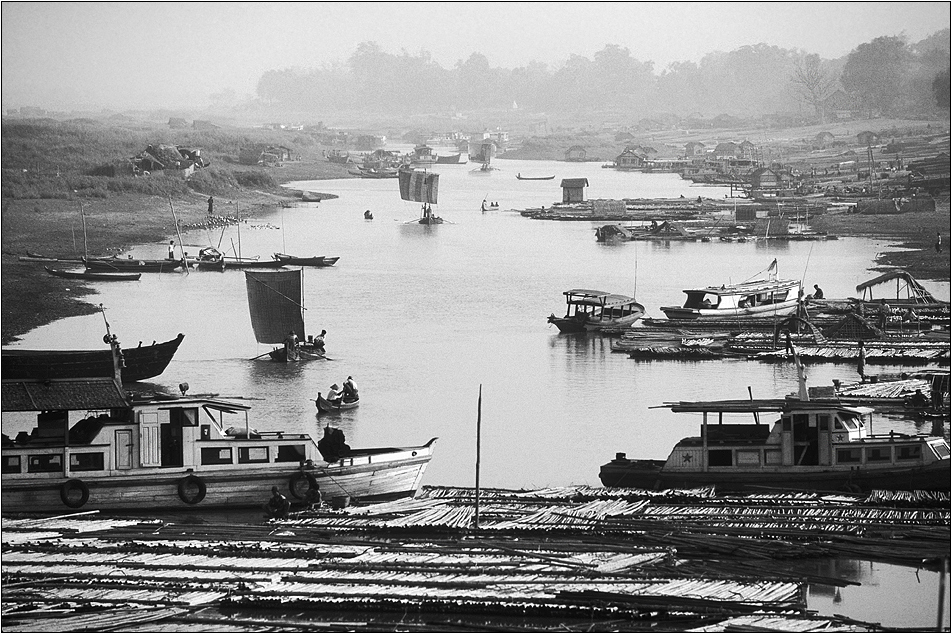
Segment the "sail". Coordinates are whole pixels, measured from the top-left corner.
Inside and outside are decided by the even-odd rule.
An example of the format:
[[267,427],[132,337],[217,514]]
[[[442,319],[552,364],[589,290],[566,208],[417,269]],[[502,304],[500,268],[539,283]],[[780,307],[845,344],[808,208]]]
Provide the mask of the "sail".
[[431,173],[421,170],[400,169],[399,174],[400,199],[410,201],[433,204],[437,204],[439,174]]
[[285,339],[292,329],[301,341],[305,338],[302,299],[303,284],[302,269],[292,270],[260,271],[246,271],[246,283],[250,315],[255,337],[259,343],[272,344],[281,344]]

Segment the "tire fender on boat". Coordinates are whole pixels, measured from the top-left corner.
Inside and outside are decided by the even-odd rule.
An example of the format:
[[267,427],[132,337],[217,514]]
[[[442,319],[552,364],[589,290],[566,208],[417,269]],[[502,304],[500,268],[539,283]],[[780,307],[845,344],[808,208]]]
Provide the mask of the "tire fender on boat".
[[[316,478],[311,473],[295,472],[289,480],[289,490],[293,497],[300,499],[305,499],[307,491],[313,488],[318,488],[318,484]],[[303,481],[307,483],[307,488],[301,488]]]
[[[64,482],[60,489],[60,496],[62,501],[67,507],[75,509],[83,507],[87,502],[89,498],[89,490],[86,484],[78,479],[71,479]],[[79,494],[79,498],[74,497],[77,491]]]
[[178,494],[181,500],[185,503],[191,505],[197,504],[205,498],[206,494],[206,486],[203,480],[194,474],[189,474],[178,481]]

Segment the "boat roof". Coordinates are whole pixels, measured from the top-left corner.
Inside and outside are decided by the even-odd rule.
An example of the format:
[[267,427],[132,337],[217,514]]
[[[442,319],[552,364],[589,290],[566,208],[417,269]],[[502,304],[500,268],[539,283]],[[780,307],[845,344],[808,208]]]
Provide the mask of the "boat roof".
[[603,291],[587,289],[571,289],[563,293],[566,297],[567,303],[582,305],[603,306],[617,306],[637,303],[635,299],[631,297],[623,295],[610,293]]
[[27,412],[34,411],[108,409],[130,407],[130,401],[121,386],[112,378],[83,378],[77,379],[27,380],[3,380],[0,395],[3,412]]
[[851,406],[829,401],[805,401],[794,397],[784,399],[747,399],[712,401],[683,402],[668,402],[656,407],[667,408],[676,413],[693,412],[744,413],[811,411],[842,411],[859,415],[867,415],[875,412],[871,407]]
[[697,287],[688,289],[684,289],[684,293],[694,293],[701,292],[719,295],[748,295],[780,288],[795,287],[800,285],[800,280],[753,280],[755,281],[744,282],[733,284],[725,284],[718,286]]
[[190,406],[197,407],[201,406],[218,410],[227,413],[249,411],[251,407],[243,404],[218,398],[214,395],[189,395],[181,396],[163,393],[146,395],[140,394],[133,398],[133,406],[156,406],[160,409],[167,407],[183,407]]

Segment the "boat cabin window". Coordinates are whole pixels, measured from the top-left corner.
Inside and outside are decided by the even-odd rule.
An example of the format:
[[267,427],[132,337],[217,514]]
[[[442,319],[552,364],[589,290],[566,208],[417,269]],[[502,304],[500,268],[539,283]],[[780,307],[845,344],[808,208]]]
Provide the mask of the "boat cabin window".
[[687,292],[687,298],[683,307],[693,309],[717,307],[721,301],[718,295],[701,292]]
[[787,432],[792,431],[793,427],[793,422],[792,418],[788,416],[785,416],[781,418],[782,424],[782,431]]
[[306,457],[305,447],[302,443],[301,445],[282,445],[278,447],[278,454],[276,458],[276,462],[298,462],[304,460]]
[[241,447],[238,451],[238,461],[240,464],[255,463],[269,463],[269,454],[268,447]]
[[851,448],[847,449],[837,449],[836,455],[837,463],[843,464],[846,463],[860,463],[861,459],[861,450],[858,448]]
[[733,466],[733,451],[729,449],[719,449],[717,450],[709,450],[708,455],[708,465],[713,467],[718,466]]
[[201,465],[209,465],[232,464],[232,453],[231,448],[224,448],[215,447],[211,448],[201,448]]
[[831,416],[827,414],[822,414],[817,416],[817,419],[819,427],[819,431],[830,431],[830,424]]
[[921,445],[917,444],[911,444],[907,445],[896,445],[896,460],[920,460],[922,456],[921,451]]
[[91,453],[70,453],[70,471],[100,471],[104,469],[104,454],[101,452],[95,452]]
[[32,473],[55,472],[63,470],[62,458],[62,454],[53,454],[51,455],[32,455],[28,457],[28,472]]
[[844,429],[849,430],[857,430],[857,422],[853,419],[849,418],[841,419],[837,416],[835,426],[835,430],[843,431]]
[[875,462],[887,462],[891,461],[891,452],[890,447],[870,447],[866,449],[866,462],[870,463]]
[[21,473],[21,457],[17,455],[15,456],[3,456],[2,467],[2,474],[15,473]]
[[937,442],[929,445],[935,454],[938,458],[943,459],[950,457],[950,450],[949,445],[943,442]]

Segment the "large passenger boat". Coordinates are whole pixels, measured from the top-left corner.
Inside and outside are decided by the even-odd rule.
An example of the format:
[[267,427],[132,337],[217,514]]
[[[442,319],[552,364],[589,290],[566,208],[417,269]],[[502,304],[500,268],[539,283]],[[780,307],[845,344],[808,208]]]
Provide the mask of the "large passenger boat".
[[[766,487],[799,490],[840,491],[868,491],[872,489],[950,491],[950,448],[944,437],[898,433],[874,434],[872,430],[872,409],[827,401],[811,401],[801,379],[800,396],[781,399],[665,403],[674,412],[700,413],[702,417],[700,435],[679,440],[665,460],[629,459],[623,452],[601,467],[599,477],[604,486],[652,489],[696,487],[713,485],[720,490],[746,490]],[[779,412],[780,418],[771,423],[760,423],[760,417]],[[739,420],[731,420],[731,415],[742,415]]]
[[717,286],[696,287],[683,290],[687,297],[683,306],[664,306],[660,308],[670,320],[729,320],[766,318],[789,315],[796,311],[801,293],[801,281],[776,279],[777,262],[775,259],[768,269],[768,278]]
[[3,412],[36,413],[36,425],[32,432],[21,431],[15,438],[2,437],[2,512],[63,512],[72,509],[168,509],[260,506],[267,501],[274,485],[294,499],[306,499],[309,489],[319,487],[325,499],[384,500],[414,495],[432,455],[435,438],[421,446],[350,449],[339,430],[327,427],[319,442],[308,434],[255,430],[250,424],[247,405],[213,397],[184,395],[187,388],[183,383],[181,396],[163,395],[140,398],[127,394],[114,378],[37,381],[2,381]]

